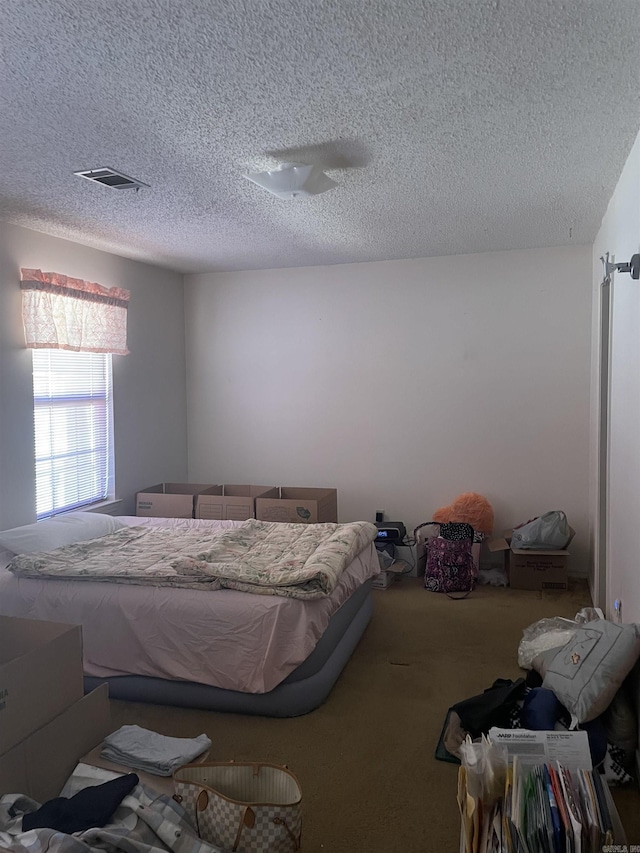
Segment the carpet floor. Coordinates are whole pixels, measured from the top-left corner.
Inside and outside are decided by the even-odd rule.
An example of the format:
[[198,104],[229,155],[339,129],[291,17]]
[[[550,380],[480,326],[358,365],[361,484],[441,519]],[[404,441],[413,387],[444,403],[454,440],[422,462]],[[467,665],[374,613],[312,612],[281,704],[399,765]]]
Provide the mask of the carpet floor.
[[[205,732],[212,740],[212,759],[262,761],[287,765],[299,778],[303,793],[303,851],[329,853],[458,852],[459,820],[456,803],[457,766],[433,758],[447,709],[454,703],[483,691],[498,677],[516,678],[523,674],[517,665],[517,649],[524,627],[545,616],[573,617],[580,608],[591,603],[586,583],[576,581],[568,592],[533,592],[481,586],[467,599],[457,601],[424,591],[419,580],[406,577],[387,590],[374,590],[374,615],[360,643],[324,705],[307,716],[289,719],[273,719],[112,701],[114,727],[134,723],[167,735],[191,737]],[[636,789],[614,793],[630,843],[640,843],[640,795]]]

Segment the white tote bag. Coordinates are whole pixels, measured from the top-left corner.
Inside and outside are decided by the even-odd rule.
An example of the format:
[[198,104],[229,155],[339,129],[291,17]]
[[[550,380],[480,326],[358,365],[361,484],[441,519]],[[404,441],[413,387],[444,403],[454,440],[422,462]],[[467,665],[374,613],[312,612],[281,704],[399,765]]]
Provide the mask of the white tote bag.
[[174,772],[175,799],[182,805],[201,838],[209,843],[242,853],[292,853],[300,849],[301,829],[301,791],[298,779],[285,767],[262,763],[219,762],[184,765]]

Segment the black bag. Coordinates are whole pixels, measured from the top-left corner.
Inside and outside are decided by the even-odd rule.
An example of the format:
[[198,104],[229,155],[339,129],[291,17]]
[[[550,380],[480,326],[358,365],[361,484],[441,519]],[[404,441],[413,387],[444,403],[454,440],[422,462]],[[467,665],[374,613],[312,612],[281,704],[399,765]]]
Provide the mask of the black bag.
[[457,703],[450,708],[459,715],[463,728],[474,738],[478,737],[483,733],[487,733],[491,727],[511,728],[510,717],[519,700],[523,699],[526,689],[526,683],[524,678],[519,678],[515,681],[499,678],[487,689],[483,693]]
[[[435,759],[460,764],[460,758],[447,749],[447,740],[456,740],[466,732],[474,738],[487,733],[492,727],[505,728],[513,728],[512,718],[525,694],[527,685],[524,678],[520,678],[515,681],[508,679],[498,679],[482,693],[459,702],[448,709],[435,753]],[[453,714],[456,720],[455,731],[452,736],[449,730]]]

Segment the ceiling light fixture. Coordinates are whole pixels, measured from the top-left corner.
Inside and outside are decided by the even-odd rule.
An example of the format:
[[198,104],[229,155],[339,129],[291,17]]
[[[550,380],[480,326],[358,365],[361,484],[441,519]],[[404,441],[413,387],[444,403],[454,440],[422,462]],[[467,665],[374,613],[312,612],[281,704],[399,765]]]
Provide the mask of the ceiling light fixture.
[[318,165],[307,165],[295,163],[284,163],[273,170],[250,174],[245,174],[244,177],[276,196],[283,199],[291,199],[320,194],[339,185],[326,175]]

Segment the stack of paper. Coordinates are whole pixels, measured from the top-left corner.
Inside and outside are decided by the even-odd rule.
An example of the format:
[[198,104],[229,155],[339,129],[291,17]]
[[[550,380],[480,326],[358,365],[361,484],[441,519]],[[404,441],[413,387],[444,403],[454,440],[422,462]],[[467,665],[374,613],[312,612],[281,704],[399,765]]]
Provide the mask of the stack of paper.
[[505,796],[505,822],[504,833],[508,841],[502,849],[516,853],[600,853],[603,846],[624,843],[623,835],[614,806],[604,787],[597,771],[583,769],[572,772],[559,763],[536,765],[520,763],[516,755],[512,773],[512,784]]
[[461,852],[466,853],[599,853],[605,845],[626,844],[624,833],[608,787],[592,767],[586,732],[541,732],[491,729],[489,741],[505,745],[509,758],[505,776],[504,795],[496,801],[484,802],[467,787],[468,769],[463,765],[460,769],[458,797],[462,818]]

